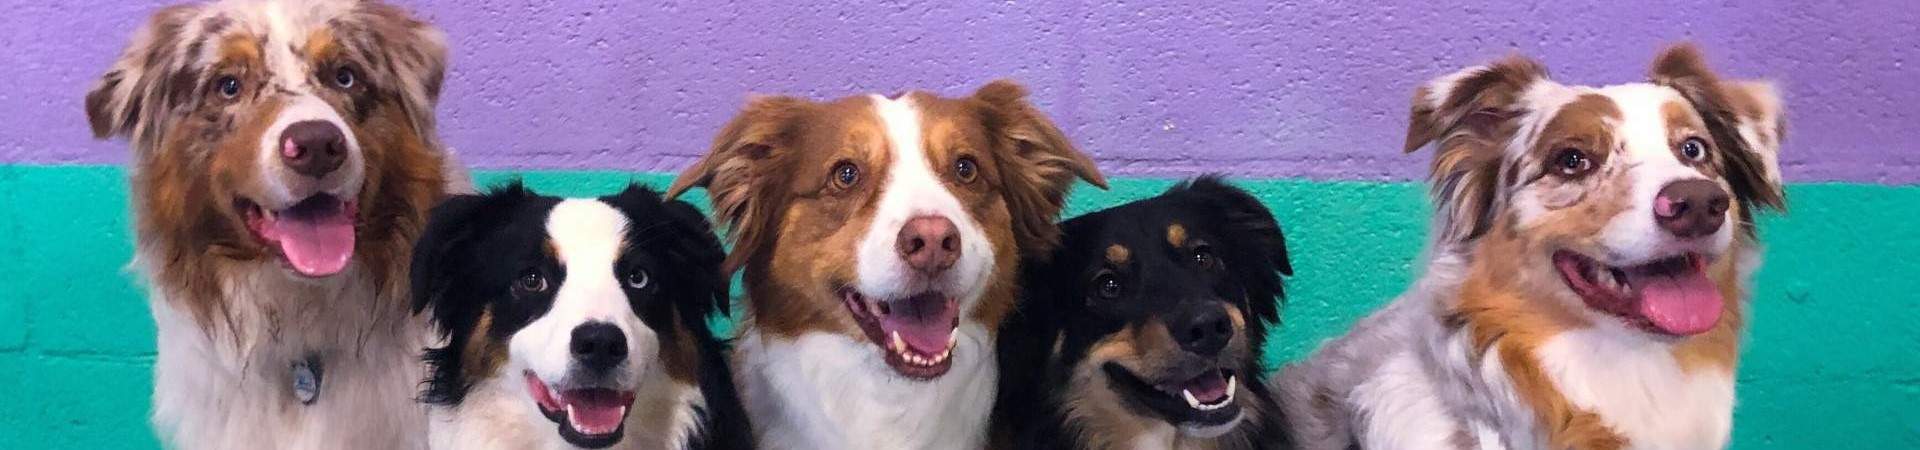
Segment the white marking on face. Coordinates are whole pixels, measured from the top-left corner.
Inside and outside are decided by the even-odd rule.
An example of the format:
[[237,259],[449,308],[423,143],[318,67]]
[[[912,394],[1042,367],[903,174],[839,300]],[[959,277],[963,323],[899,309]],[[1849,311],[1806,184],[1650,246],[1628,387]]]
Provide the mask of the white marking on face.
[[[1645,262],[1673,255],[1680,251],[1704,251],[1717,256],[1731,244],[1733,227],[1729,222],[1705,240],[1704,248],[1695,241],[1682,241],[1658,226],[1653,213],[1655,199],[1664,187],[1676,181],[1710,179],[1697,169],[1682,162],[1672,149],[1671,131],[1664,110],[1665,104],[1686,101],[1672,88],[1643,83],[1602,87],[1598,92],[1612,99],[1622,112],[1623,120],[1616,129],[1615,137],[1622,149],[1609,164],[1624,164],[1632,184],[1626,209],[1609,221],[1601,232],[1601,242],[1607,247],[1614,264]],[[1713,180],[1720,184],[1722,189],[1726,189],[1724,180]]]
[[[903,298],[935,288],[958,298],[964,311],[983,293],[987,272],[994,260],[993,250],[980,226],[944,183],[933,161],[928,160],[920,113],[908,96],[892,99],[874,95],[875,111],[885,127],[891,161],[881,188],[881,197],[869,227],[856,250],[857,289],[866,296],[884,299]],[[945,217],[954,223],[962,243],[960,256],[953,267],[936,280],[921,280],[895,250],[900,229],[911,219],[924,216]]]
[[[1572,102],[1585,92],[1582,88],[1572,88],[1549,81],[1539,80],[1530,85],[1522,94],[1520,101],[1526,108],[1522,116],[1517,119],[1521,125],[1504,150],[1504,158],[1511,160],[1522,158],[1531,151],[1548,124],[1568,104]],[[1528,187],[1513,193],[1511,202],[1517,222],[1524,228],[1534,223],[1550,211],[1564,206],[1557,190],[1551,191]],[[1520,174],[1507,174],[1502,183],[1515,182],[1511,177],[1524,176]]]
[[[641,321],[631,307],[616,265],[626,245],[625,236],[630,221],[616,209],[595,199],[567,199],[555,206],[548,216],[545,230],[565,274],[549,281],[549,289],[556,289],[550,308],[543,315],[515,333],[510,339],[509,349],[510,359],[549,383],[560,383],[569,376],[572,360],[570,346],[573,329],[590,322],[606,322],[621,329],[630,347],[624,372],[614,377],[636,383],[642,374],[663,369],[656,364],[648,364],[656,359],[659,345],[657,335]],[[519,371],[507,371],[509,377]]]
[[[319,69],[293,49],[303,47],[310,34],[327,26],[324,22],[313,23],[321,17],[335,17],[343,12],[324,9],[347,7],[338,3],[268,2],[253,10],[229,12],[229,14],[251,14],[254,19],[241,23],[258,24],[254,30],[261,39],[261,56],[267,69],[268,83],[257,89],[264,89],[263,98],[278,97],[284,104],[272,123],[261,135],[256,163],[262,174],[262,198],[255,200],[272,209],[282,208],[322,192],[349,199],[358,194],[365,175],[364,156],[356,135],[340,112],[314,93],[327,87],[314,85],[314,73]],[[317,180],[295,173],[281,159],[282,135],[288,126],[305,121],[322,121],[337,127],[345,138],[346,158],[339,169]],[[303,5],[307,10],[294,9]]]

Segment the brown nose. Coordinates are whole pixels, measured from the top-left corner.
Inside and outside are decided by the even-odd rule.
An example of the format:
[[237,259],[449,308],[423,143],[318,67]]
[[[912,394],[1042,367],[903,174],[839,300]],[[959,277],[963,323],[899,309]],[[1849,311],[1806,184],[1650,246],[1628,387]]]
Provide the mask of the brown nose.
[[910,220],[900,229],[896,243],[896,251],[907,264],[918,272],[929,274],[939,273],[951,267],[960,255],[961,249],[961,240],[952,221],[945,217],[937,216],[920,216]]
[[280,156],[284,164],[295,172],[309,177],[322,178],[340,167],[345,158],[345,139],[340,129],[331,123],[315,120],[294,123],[284,130],[279,141],[281,145]]
[[1730,206],[1730,195],[1716,183],[1706,180],[1684,180],[1671,183],[1660,190],[1653,207],[1656,223],[1678,238],[1691,238],[1712,234],[1720,228],[1725,220],[1725,214]]

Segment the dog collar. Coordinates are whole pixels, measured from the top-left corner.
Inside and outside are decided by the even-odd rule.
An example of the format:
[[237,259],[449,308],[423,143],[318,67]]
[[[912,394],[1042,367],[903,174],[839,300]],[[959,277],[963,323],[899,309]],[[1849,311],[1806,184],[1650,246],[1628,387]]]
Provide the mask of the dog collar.
[[293,361],[291,365],[291,386],[294,396],[304,405],[311,405],[316,401],[322,386],[324,370],[318,355],[309,355],[304,359]]

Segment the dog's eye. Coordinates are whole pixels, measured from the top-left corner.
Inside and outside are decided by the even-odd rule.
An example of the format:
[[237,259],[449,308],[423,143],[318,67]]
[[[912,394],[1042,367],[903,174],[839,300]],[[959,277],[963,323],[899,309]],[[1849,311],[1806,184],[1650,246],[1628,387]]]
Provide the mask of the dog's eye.
[[971,156],[963,156],[956,160],[954,167],[954,175],[963,183],[971,183],[977,177],[977,163]]
[[545,292],[548,288],[548,283],[545,277],[537,271],[533,270],[528,270],[517,277],[513,285],[514,290],[522,294],[536,293]]
[[1094,281],[1094,287],[1097,293],[1101,298],[1108,299],[1114,299],[1119,297],[1122,292],[1122,287],[1117,277],[1111,272],[1099,274]]
[[215,86],[216,90],[222,97],[230,99],[235,98],[240,92],[240,84],[238,79],[232,76],[223,76],[216,80]]
[[636,268],[627,272],[624,278],[624,282],[629,288],[636,289],[646,289],[650,284],[650,273],[644,269]]
[[1211,268],[1215,265],[1216,261],[1210,246],[1208,245],[1199,245],[1194,248],[1192,258],[1199,267],[1204,268]]
[[1700,162],[1705,160],[1707,155],[1707,145],[1705,141],[1697,137],[1690,137],[1682,142],[1679,149],[1682,156],[1688,160],[1696,162]]
[[843,161],[834,166],[832,173],[832,180],[839,188],[848,188],[853,186],[858,182],[860,174],[859,169],[854,163]]
[[357,74],[352,68],[343,66],[338,68],[333,75],[332,81],[337,88],[345,89],[353,87],[357,81]]
[[1554,169],[1563,176],[1574,177],[1583,175],[1594,169],[1594,161],[1583,151],[1576,148],[1565,148],[1556,151],[1552,160]]

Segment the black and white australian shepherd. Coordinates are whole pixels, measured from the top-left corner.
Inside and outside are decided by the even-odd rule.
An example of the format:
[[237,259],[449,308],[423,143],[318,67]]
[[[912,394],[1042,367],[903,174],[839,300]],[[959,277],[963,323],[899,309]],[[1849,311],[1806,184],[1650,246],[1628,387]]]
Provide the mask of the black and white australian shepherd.
[[434,112],[446,54],[441,33],[397,8],[373,1],[231,1],[173,6],[158,11],[86,97],[85,108],[96,137],[128,136],[138,269],[150,282],[150,305],[158,329],[153,419],[164,442],[188,449],[259,449],[415,448],[423,443],[425,411],[411,399],[422,370],[417,360],[424,328],[407,313],[407,259],[431,205],[443,195],[445,157],[434,136]]
[[1075,149],[1058,128],[1025,100],[1025,89],[1001,80],[959,99],[917,91],[894,96],[862,95],[824,102],[781,96],[757,98],[723,129],[707,156],[679,176],[669,194],[704,185],[734,244],[728,267],[743,267],[747,310],[735,348],[737,382],[763,447],[806,449],[978,449],[984,444],[997,378],[993,353],[996,330],[1016,302],[1019,259],[1031,253],[1044,253],[1057,241],[1055,220],[1071,182],[1077,178],[1103,183],[1092,161]]
[[721,269],[724,252],[701,213],[682,201],[663,201],[656,193],[636,185],[612,197],[564,199],[538,195],[515,183],[485,194],[455,196],[433,210],[431,221],[415,252],[412,276],[416,310],[429,311],[444,344],[427,352],[431,372],[423,399],[431,405],[432,449],[742,449],[751,447],[751,432],[733,391],[722,345],[711,333],[707,320],[727,307],[729,284]]
[[1001,389],[994,419],[996,447],[1023,449],[1246,449],[1291,448],[1274,395],[1267,388],[1260,359],[1269,327],[1278,323],[1283,274],[1292,274],[1280,224],[1256,198],[1215,178],[1201,178],[1175,186],[1161,195],[1072,219],[1062,224],[1063,244],[1045,261],[1025,268],[1023,301],[1003,328],[1000,343]]
[[1437,210],[1427,271],[1410,291],[1305,362],[1284,371],[1279,382],[1297,437],[1316,449],[1364,448],[1651,449],[1716,449],[1728,444],[1748,278],[1760,260],[1753,214],[1758,210],[1784,206],[1776,159],[1781,135],[1781,101],[1769,84],[1721,79],[1707,69],[1695,48],[1682,44],[1657,56],[1649,81],[1600,87],[1565,85],[1550,80],[1541,65],[1520,56],[1446,75],[1417,90],[1406,150],[1437,142],[1432,175]]

